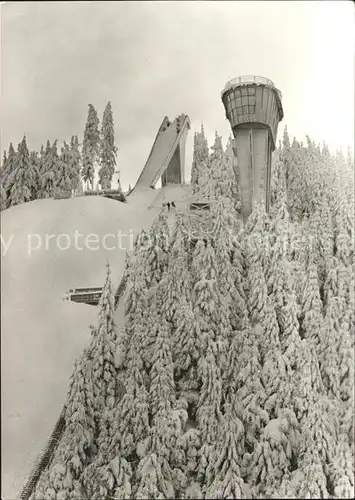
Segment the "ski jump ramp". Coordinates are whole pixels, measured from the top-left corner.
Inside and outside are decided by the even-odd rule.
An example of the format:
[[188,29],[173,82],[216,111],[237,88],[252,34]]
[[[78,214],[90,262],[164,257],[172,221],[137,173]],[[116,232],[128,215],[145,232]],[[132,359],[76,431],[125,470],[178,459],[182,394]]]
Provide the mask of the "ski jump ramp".
[[[57,200],[47,199],[21,204],[1,212],[1,234],[5,242],[12,242],[1,261],[1,289],[2,301],[1,336],[3,344],[1,373],[3,382],[2,391],[2,499],[14,500],[24,485],[56,422],[65,402],[70,378],[75,360],[90,341],[89,324],[97,324],[97,309],[91,306],[62,300],[69,288],[103,285],[105,278],[107,260],[110,264],[114,291],[120,282],[124,271],[126,247],[130,245],[130,234],[137,235],[141,229],[148,231],[165,201],[174,200],[178,209],[186,204],[186,200],[190,195],[191,185],[183,186],[184,176],[185,142],[190,123],[186,114],[170,123],[166,117],[159,130],[151,152],[135,187],[124,203],[101,197],[79,197]],[[87,248],[82,242],[92,234],[97,235],[99,243],[95,248]],[[124,313],[123,302],[116,312],[116,324],[122,325]],[[29,236],[43,243],[29,252]],[[119,232],[127,236],[122,239],[122,248],[113,237]],[[61,244],[63,235],[70,237],[71,244],[67,247]],[[74,243],[73,235],[76,231],[81,235],[78,248]],[[162,180],[162,189],[153,189],[160,176]],[[53,236],[48,247],[44,243],[48,235]],[[108,235],[107,248],[102,245]]]
[[177,184],[184,184],[185,180],[185,149],[187,133],[191,126],[190,121],[187,115],[181,114],[171,123],[167,117],[165,117],[159,129],[148,158],[135,186],[134,189],[148,187],[154,188],[160,177],[163,187],[168,183]]

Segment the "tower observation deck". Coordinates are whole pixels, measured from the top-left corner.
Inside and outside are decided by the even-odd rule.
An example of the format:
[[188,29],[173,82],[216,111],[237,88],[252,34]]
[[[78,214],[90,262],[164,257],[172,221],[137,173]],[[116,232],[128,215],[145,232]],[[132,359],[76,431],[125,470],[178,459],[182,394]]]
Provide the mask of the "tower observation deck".
[[267,78],[256,76],[242,76],[228,81],[221,94],[226,113],[226,117],[229,121],[234,135],[238,165],[237,169],[242,198],[242,211],[244,222],[250,214],[254,201],[264,201],[266,210],[269,210],[270,201],[271,157],[275,148],[278,124],[284,116],[281,99],[281,92],[275,87],[273,82]]

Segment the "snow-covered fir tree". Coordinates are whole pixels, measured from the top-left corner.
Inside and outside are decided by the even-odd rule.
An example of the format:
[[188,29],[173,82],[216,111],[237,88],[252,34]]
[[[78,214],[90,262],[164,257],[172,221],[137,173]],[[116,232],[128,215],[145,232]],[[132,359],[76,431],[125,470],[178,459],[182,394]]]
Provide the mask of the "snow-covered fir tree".
[[7,162],[8,162],[6,150],[4,150],[3,160],[2,161],[0,173],[0,209],[3,210],[6,208],[7,200],[7,195],[5,187],[6,180],[7,174]]
[[117,149],[115,145],[114,128],[112,108],[111,103],[108,102],[103,113],[100,143],[100,158],[99,181],[102,189],[111,188],[111,183],[113,175],[115,171]]
[[71,192],[72,182],[71,182],[70,159],[70,148],[68,144],[64,141],[63,147],[61,148],[61,152],[58,163],[58,175],[57,188],[64,192]]
[[58,166],[59,160],[57,150],[57,142],[55,141],[51,147],[49,140],[47,141],[46,148],[44,152],[43,158],[41,158],[42,166],[41,183],[42,197],[45,198],[53,197],[55,193],[55,189],[57,185],[58,177]]
[[39,198],[40,192],[40,166],[41,168],[40,158],[37,152],[35,151],[31,151],[30,154],[30,162],[33,179],[31,189],[31,200],[35,200],[35,199]]
[[82,152],[82,177],[88,189],[90,185],[92,190],[94,187],[93,185],[95,172],[95,167],[99,159],[100,136],[99,131],[99,120],[97,114],[97,112],[92,104],[89,104],[89,108],[87,120],[84,133]]
[[147,261],[148,269],[147,279],[149,280],[149,284],[154,283],[158,283],[161,279],[163,275],[167,270],[168,266],[169,256],[170,234],[167,222],[167,213],[165,209],[162,209],[152,226],[148,234],[146,246],[145,244],[143,251],[145,255],[142,257]]
[[35,166],[31,164],[29,152],[27,147],[26,138],[24,137],[18,147],[16,158],[16,165],[13,178],[13,183],[10,194],[11,201],[11,205],[15,205],[29,201],[30,201],[36,189],[36,173]]
[[72,137],[70,143],[69,166],[69,172],[72,192],[75,194],[79,193],[82,188],[81,177],[81,153],[80,153],[78,137],[76,135]]
[[209,152],[208,143],[207,139],[205,135],[203,124],[201,124],[201,131],[195,133],[194,140],[193,160],[191,174],[191,183],[193,187],[193,193],[198,192],[202,186],[207,186],[207,177],[206,171],[208,170],[209,162]]
[[109,264],[107,264],[106,280],[99,303],[99,318],[97,332],[95,336],[92,349],[93,349],[94,362],[92,368],[93,400],[96,420],[99,421],[104,412],[111,409],[115,406],[117,394],[117,376],[115,362],[115,358],[117,335],[116,325],[114,323],[114,295],[112,289]]
[[6,163],[4,160],[3,167],[3,171],[2,180],[4,188],[6,201],[6,208],[12,205],[11,195],[11,191],[14,185],[15,179],[15,175],[17,167],[17,161],[16,157],[17,155],[13,146],[10,142]]
[[93,360],[91,348],[85,350],[81,357],[77,360],[71,380],[65,414],[65,431],[49,465],[40,479],[32,498],[38,500],[45,498],[61,499],[77,498],[74,493],[81,491],[80,482],[81,475],[85,467],[90,461],[92,455],[95,451],[95,428],[92,398],[93,394],[91,374],[91,368]]

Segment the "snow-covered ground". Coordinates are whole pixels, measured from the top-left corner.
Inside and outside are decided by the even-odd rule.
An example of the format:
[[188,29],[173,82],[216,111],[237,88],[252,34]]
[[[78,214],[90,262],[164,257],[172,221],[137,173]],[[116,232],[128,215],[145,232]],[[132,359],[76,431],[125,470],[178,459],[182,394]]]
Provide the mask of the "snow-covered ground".
[[[70,375],[76,358],[89,341],[89,324],[96,322],[97,308],[61,300],[70,288],[82,286],[100,286],[104,283],[106,259],[111,265],[113,287],[117,286],[123,273],[125,248],[129,247],[132,236],[142,229],[149,229],[164,201],[175,201],[178,209],[190,195],[190,186],[168,186],[162,189],[141,188],[134,191],[125,204],[101,197],[86,197],[61,200],[39,200],[10,208],[1,214],[2,258],[1,280],[2,390],[2,499],[14,499],[21,490],[59,415],[66,397]],[[117,320],[122,321],[121,308],[117,313]],[[117,237],[119,231],[121,235],[121,246]]]

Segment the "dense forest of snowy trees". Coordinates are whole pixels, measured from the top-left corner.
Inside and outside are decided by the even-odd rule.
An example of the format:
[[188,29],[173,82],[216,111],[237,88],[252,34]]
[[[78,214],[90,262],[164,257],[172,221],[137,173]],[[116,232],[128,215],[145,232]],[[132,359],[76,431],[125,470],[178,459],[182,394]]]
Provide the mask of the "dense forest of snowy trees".
[[72,136],[69,145],[65,140],[59,152],[56,139],[52,145],[48,140],[45,148],[41,146],[40,152],[29,151],[26,141],[26,137],[23,138],[16,151],[11,142],[7,152],[5,150],[0,171],[0,210],[29,201],[37,199],[52,197],[58,192],[74,194],[80,194],[83,188],[82,181],[86,183],[88,188],[93,189],[95,166],[99,166],[99,183],[102,188],[111,188],[112,177],[115,171],[117,149],[115,145],[113,116],[111,104],[109,101],[104,109],[101,131],[99,131],[99,121],[95,108],[90,104],[82,145],[80,145],[77,135]]
[[[331,155],[326,146],[318,147],[309,138],[306,145],[290,141],[286,130],[274,157],[271,212],[267,215],[262,206],[255,206],[245,228],[239,222],[240,196],[231,161],[217,133],[211,154],[203,130],[195,135],[192,180],[194,193],[211,200],[212,232],[199,238],[194,248],[189,240],[188,214],[177,213],[173,228],[164,208],[148,233],[141,231],[126,269],[129,277],[124,328],[118,329],[114,322],[113,296],[109,273],[100,303],[97,329],[93,328],[91,344],[76,363],[67,400],[66,430],[50,464],[41,477],[31,500],[60,499],[275,498],[354,498],[353,408],[354,404],[354,226],[353,161],[339,153]],[[31,161],[22,146],[23,163]]]

